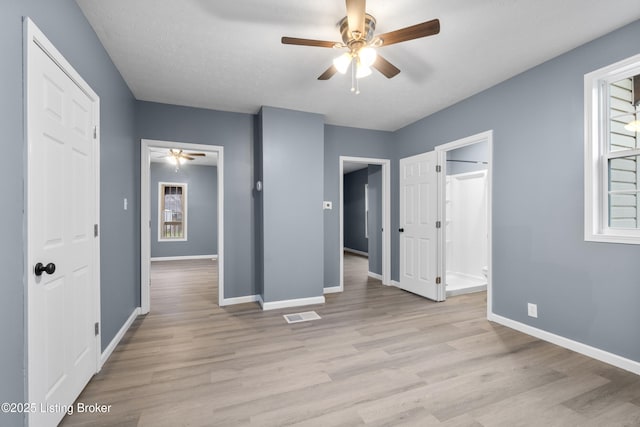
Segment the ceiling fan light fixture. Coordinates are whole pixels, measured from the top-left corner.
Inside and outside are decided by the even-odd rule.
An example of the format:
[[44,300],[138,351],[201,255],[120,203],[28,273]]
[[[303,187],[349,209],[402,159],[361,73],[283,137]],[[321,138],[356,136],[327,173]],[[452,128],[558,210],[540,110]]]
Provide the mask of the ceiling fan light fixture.
[[377,57],[377,53],[374,48],[368,47],[364,47],[358,52],[358,56],[361,64],[367,67],[371,67],[374,63]]
[[356,66],[356,79],[360,79],[368,76],[372,74],[372,71],[370,67],[365,65],[360,62],[358,62]]
[[341,55],[333,60],[333,64],[336,68],[339,73],[344,74],[346,73],[352,60],[351,54],[346,52]]

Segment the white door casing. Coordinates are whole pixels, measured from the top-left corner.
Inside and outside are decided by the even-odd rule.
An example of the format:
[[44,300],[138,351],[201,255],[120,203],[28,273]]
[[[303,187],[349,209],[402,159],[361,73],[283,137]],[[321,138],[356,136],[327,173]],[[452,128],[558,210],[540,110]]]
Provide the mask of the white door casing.
[[[99,116],[99,98],[31,21],[26,18],[25,29],[27,108],[27,245],[27,357],[28,401],[37,404],[36,410],[28,414],[30,426],[56,425],[66,413],[59,410],[46,410],[52,405],[71,405],[99,367],[100,335],[94,328],[99,319],[99,239],[94,234],[94,225],[99,224],[99,141],[97,131]],[[55,270],[36,275],[34,267],[38,263],[55,265]]]
[[[439,153],[439,161],[442,166],[442,176],[446,177],[447,172],[446,165],[447,152],[453,150],[460,148],[483,142],[487,144],[487,153],[488,163],[486,173],[486,193],[487,215],[487,264],[488,268],[487,279],[487,318],[494,317],[492,303],[492,199],[493,190],[492,192],[493,148],[493,131],[489,130],[441,145],[435,147],[435,151]],[[442,282],[446,284],[446,260],[444,259],[445,249],[443,242],[447,239],[446,232],[446,227],[443,225],[440,238],[441,246],[440,253],[444,254],[439,262]],[[440,218],[446,218],[446,179],[440,179],[439,214]]]
[[218,251],[218,305],[223,306],[237,303],[238,298],[224,298],[225,269],[224,242],[224,147],[220,146],[172,141],[141,139],[141,176],[140,199],[141,213],[140,217],[141,223],[141,262],[140,266],[141,270],[140,292],[141,296],[140,313],[145,315],[151,311],[150,273],[151,251],[150,243],[152,233],[150,228],[151,224],[151,199],[150,180],[151,148],[161,148],[168,149],[177,148],[189,151],[211,152],[217,155],[218,218],[217,229],[218,239],[217,243]]
[[400,159],[400,282],[399,287],[403,289],[436,301],[441,301],[445,299],[445,285],[439,278],[439,253],[440,249],[439,238],[439,230],[436,225],[438,218],[439,208],[438,204],[439,174],[436,170],[438,163],[438,153],[434,151]]

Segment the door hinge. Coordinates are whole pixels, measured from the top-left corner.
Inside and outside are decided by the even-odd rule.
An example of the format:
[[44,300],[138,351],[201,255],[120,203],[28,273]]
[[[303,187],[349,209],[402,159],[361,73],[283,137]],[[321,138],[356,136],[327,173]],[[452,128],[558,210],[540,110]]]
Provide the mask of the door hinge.
[[99,322],[97,322],[94,324],[94,328],[95,336],[99,335]]
[[435,170],[436,168],[436,172],[441,172],[441,165],[436,165]]
[[99,233],[99,228],[98,224],[94,224],[94,237],[98,237]]
[[441,221],[436,221],[436,228],[439,229],[441,228]]
[[439,277],[436,277],[435,282],[437,284],[441,284],[441,277],[437,276]]
[[93,138],[96,139],[97,139],[97,126],[94,126],[93,133]]

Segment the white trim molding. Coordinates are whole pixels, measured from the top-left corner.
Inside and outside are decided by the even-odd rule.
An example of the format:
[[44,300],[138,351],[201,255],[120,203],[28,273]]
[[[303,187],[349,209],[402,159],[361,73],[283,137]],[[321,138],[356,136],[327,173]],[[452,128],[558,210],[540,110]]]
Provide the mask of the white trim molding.
[[382,275],[369,271],[368,272],[368,277],[370,277],[378,280],[382,280]]
[[260,295],[250,295],[248,296],[228,298],[223,299],[219,306],[227,306],[239,304],[258,302],[261,300]]
[[489,320],[518,331],[562,347],[625,370],[640,375],[640,363],[589,345],[572,340],[507,318],[491,313],[488,317]]
[[140,307],[136,307],[133,311],[129,317],[101,355],[98,368],[98,371],[100,371],[124,336],[131,326],[136,319],[141,313]]
[[304,306],[308,305],[323,304],[325,303],[325,297],[323,296],[303,298],[277,301],[267,302],[263,301],[261,295],[258,301],[262,307],[264,311],[280,309],[292,307]]
[[337,293],[343,292],[343,289],[338,285],[338,286],[326,287],[322,290],[324,294]]
[[160,257],[154,257],[150,258],[150,262],[170,261],[193,260],[207,259],[216,260],[218,259],[218,256],[214,254],[210,255],[196,255],[182,256]]

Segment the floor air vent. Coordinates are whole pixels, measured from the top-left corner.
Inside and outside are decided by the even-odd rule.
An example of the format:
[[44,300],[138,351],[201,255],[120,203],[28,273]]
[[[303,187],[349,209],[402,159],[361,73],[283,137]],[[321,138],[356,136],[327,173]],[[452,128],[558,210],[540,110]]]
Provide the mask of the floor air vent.
[[291,314],[287,314],[283,316],[288,323],[296,323],[314,320],[321,319],[321,317],[314,311],[309,311],[307,312],[297,313]]

